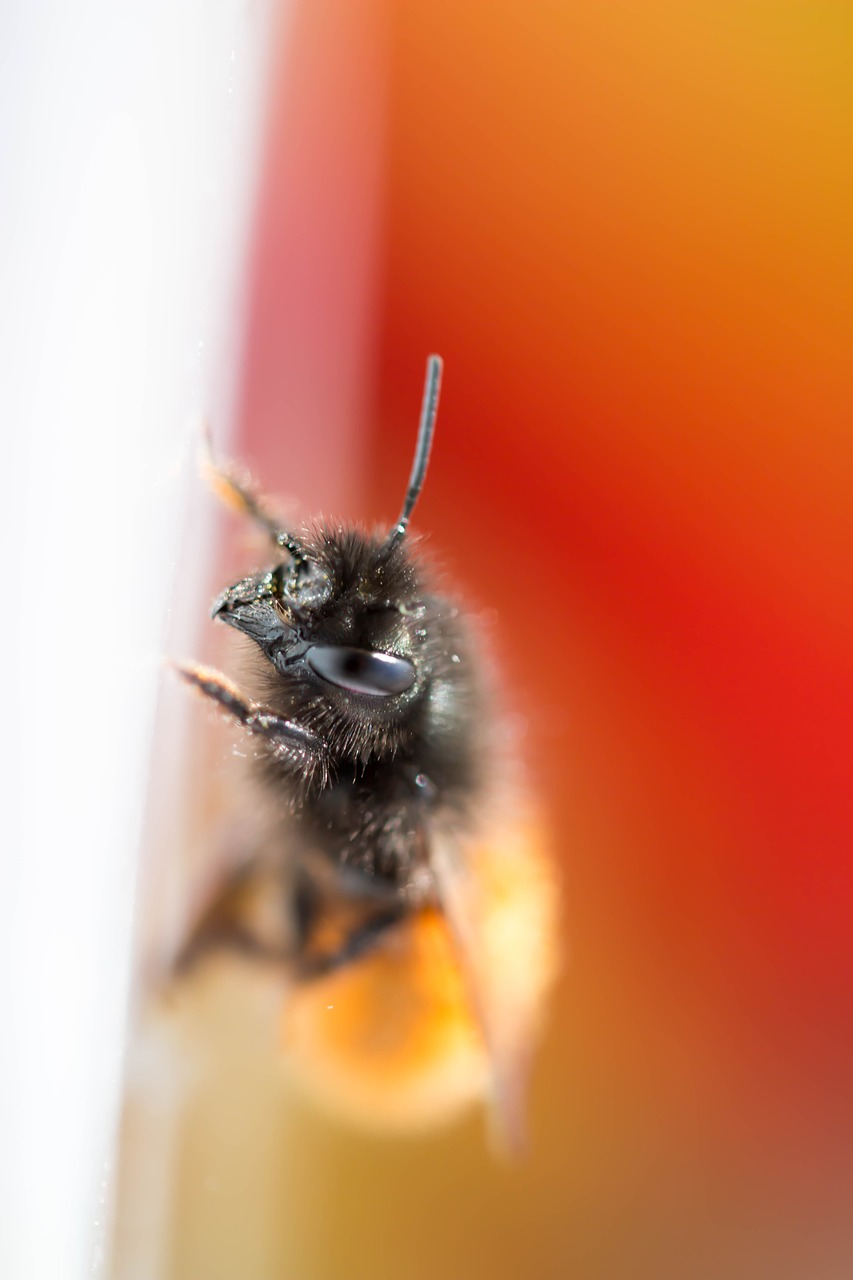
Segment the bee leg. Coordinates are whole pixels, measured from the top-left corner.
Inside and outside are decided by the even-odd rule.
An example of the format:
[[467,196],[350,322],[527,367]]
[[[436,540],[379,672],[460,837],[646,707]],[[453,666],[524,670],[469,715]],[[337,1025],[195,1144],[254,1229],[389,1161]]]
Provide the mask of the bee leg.
[[387,909],[377,913],[349,933],[337,948],[329,952],[311,954],[304,952],[295,959],[295,972],[300,981],[324,977],[362,957],[377,945],[388,930],[398,924],[408,913],[404,906]]
[[185,977],[205,958],[212,953],[224,951],[235,952],[246,958],[268,963],[283,964],[290,960],[291,953],[282,942],[263,935],[258,914],[259,901],[264,894],[264,884],[257,862],[247,862],[228,873],[216,888],[201,912],[172,964],[172,973],[175,978]]
[[178,954],[173,966],[173,975],[178,978],[187,976],[203,958],[212,953],[226,951],[235,952],[245,958],[277,965],[285,965],[291,957],[281,948],[255,935],[250,928],[235,921],[222,921],[215,924],[211,921],[202,929],[195,929]]
[[296,769],[306,770],[306,766],[326,767],[326,746],[320,738],[294,721],[286,719],[246,699],[226,677],[211,669],[188,663],[175,663],[179,675],[200,692],[215,702],[250,733],[259,735],[269,742],[278,757]]
[[260,495],[249,477],[239,475],[231,465],[221,462],[214,457],[209,433],[206,429],[203,439],[202,469],[209,486],[216,496],[226,505],[240,514],[246,515],[267,534],[276,547],[292,550],[293,538],[278,522],[268,508],[265,499]]

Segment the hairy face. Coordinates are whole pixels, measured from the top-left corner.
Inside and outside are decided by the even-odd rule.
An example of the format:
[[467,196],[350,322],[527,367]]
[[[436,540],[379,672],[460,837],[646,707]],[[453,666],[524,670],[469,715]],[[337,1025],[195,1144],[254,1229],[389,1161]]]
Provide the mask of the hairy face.
[[354,755],[363,762],[400,752],[428,715],[430,698],[443,688],[443,673],[460,665],[457,611],[446,601],[424,593],[421,575],[405,543],[391,547],[356,530],[320,527],[300,536],[298,552],[269,570],[249,576],[225,591],[214,604],[213,615],[249,637],[266,660],[254,671],[265,702],[279,714],[292,717],[325,740],[333,756]]

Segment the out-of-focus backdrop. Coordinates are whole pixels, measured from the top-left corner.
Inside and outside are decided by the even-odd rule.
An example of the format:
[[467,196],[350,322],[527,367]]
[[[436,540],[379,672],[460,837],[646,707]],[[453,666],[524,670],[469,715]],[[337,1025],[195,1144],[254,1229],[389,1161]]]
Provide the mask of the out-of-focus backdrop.
[[[492,1276],[592,1280],[836,1280],[853,1266],[853,997],[853,663],[853,374],[853,165],[853,13],[821,0],[478,3],[474,0],[292,0],[270,19],[256,177],[242,173],[249,213],[241,288],[229,297],[239,324],[220,369],[235,394],[209,398],[215,436],[303,511],[387,521],[396,515],[409,468],[426,354],[440,351],[447,366],[434,457],[415,523],[460,589],[490,617],[508,688],[527,729],[522,746],[551,818],[565,891],[565,970],[532,1088],[530,1155],[516,1168],[493,1162],[477,1117],[431,1138],[393,1142],[350,1133],[283,1098],[274,1056],[259,1067],[238,974],[223,977],[235,1020],[212,1032],[212,1083],[201,1066],[208,995],[199,997],[177,1102],[157,1103],[175,1083],[162,1027],[131,1045],[121,1156],[104,1199],[115,1204],[114,1275],[317,1280]],[[185,795],[201,797],[233,773],[230,736],[164,697],[141,878],[140,937],[156,944],[191,876],[171,881],[186,830],[197,872],[212,816],[175,820]],[[197,494],[177,581],[170,650],[210,656],[204,596],[249,567],[231,518],[217,529]],[[170,406],[175,441],[189,440],[186,417]]]
[[291,462],[292,440],[322,417],[288,393],[301,378],[329,386],[352,375],[336,348],[357,349],[360,377],[346,413],[364,432],[356,454],[347,440],[346,513],[391,519],[407,472],[425,354],[440,350],[447,370],[435,456],[417,520],[460,584],[500,618],[496,634],[513,696],[528,718],[528,747],[557,829],[569,957],[550,1042],[534,1079],[532,1158],[515,1172],[490,1165],[476,1124],[436,1145],[389,1147],[337,1136],[301,1152],[282,1215],[299,1206],[303,1276],[831,1277],[853,1264],[850,1188],[853,1174],[853,903],[851,893],[853,667],[851,277],[853,17],[843,6],[807,3],[485,4],[444,0],[405,4],[299,3],[272,96],[252,269],[240,433],[245,451],[277,485],[326,510],[337,500],[320,447]]

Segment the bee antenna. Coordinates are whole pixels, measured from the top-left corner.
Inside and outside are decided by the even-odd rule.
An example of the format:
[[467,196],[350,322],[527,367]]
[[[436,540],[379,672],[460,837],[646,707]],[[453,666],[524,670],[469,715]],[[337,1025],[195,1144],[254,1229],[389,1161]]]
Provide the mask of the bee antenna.
[[398,520],[391,530],[386,543],[386,550],[390,551],[405,535],[409,520],[423,486],[430,454],[437,412],[443,365],[442,358],[432,354],[428,359],[418,434],[413,465],[402,510]]

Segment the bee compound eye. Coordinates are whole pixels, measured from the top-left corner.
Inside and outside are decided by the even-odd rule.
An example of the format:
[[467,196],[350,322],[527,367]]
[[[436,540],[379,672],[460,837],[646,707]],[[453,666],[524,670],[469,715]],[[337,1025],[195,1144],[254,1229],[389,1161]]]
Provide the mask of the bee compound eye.
[[375,697],[385,697],[403,693],[415,683],[415,670],[413,664],[406,659],[390,654],[344,646],[326,645],[314,645],[306,652],[306,660],[312,671],[326,681],[348,691]]

